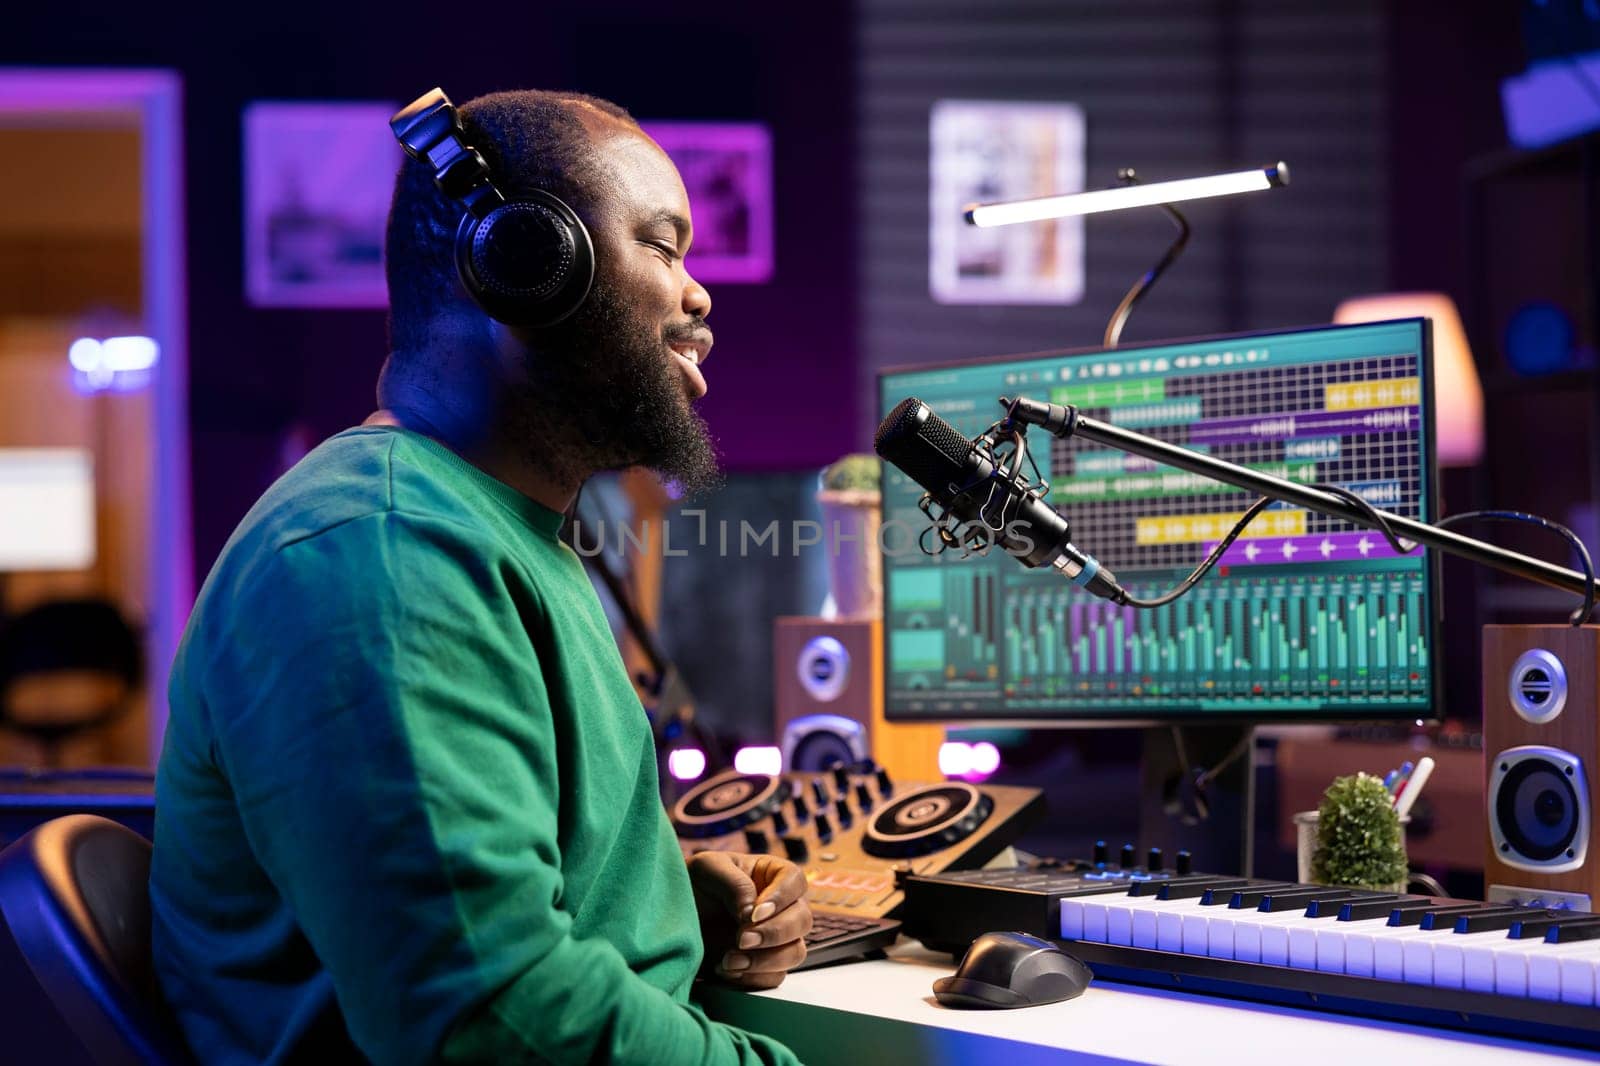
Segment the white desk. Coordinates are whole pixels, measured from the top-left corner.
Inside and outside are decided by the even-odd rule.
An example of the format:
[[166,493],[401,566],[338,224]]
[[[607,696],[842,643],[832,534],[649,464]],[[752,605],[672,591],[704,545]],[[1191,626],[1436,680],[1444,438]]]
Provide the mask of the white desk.
[[952,1064],[1028,1066],[1039,1063],[1152,1063],[1179,1066],[1310,1066],[1325,1063],[1347,1066],[1510,1066],[1578,1061],[1600,1062],[1600,1053],[1480,1035],[1098,981],[1076,1000],[1018,1010],[978,1011],[948,1009],[938,1004],[931,991],[932,980],[954,970],[948,956],[929,953],[913,942],[902,941],[882,960],[865,961],[791,974],[779,989],[751,994],[709,984],[698,991],[710,1016],[782,1040],[811,1066],[860,1063],[869,1066]]

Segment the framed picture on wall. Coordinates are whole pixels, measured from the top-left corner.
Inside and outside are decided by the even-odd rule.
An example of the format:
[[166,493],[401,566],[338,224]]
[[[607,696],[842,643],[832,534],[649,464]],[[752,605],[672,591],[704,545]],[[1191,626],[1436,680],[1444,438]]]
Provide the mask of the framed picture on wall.
[[1082,109],[1075,104],[941,100],[932,108],[930,128],[930,292],[937,302],[952,304],[1073,304],[1082,300],[1084,289],[1083,221],[1081,217],[981,229],[967,224],[962,213],[972,203],[1001,202],[1083,191],[1085,178],[1085,121]]
[[249,304],[267,307],[379,308],[387,306],[382,254],[386,217],[402,152],[387,123],[399,105],[377,102],[255,102],[243,114],[246,286]]
[[692,275],[703,282],[764,283],[772,278],[774,267],[774,244],[772,154],[770,133],[764,124],[650,121],[640,123],[669,155],[683,176],[693,214],[694,240],[687,264]]

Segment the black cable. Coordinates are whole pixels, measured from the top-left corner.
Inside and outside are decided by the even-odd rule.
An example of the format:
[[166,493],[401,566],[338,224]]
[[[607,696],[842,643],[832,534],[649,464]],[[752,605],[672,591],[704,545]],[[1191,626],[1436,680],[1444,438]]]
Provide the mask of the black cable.
[[1254,740],[1253,732],[1247,730],[1245,734],[1235,746],[1212,766],[1201,770],[1198,774],[1194,773],[1187,752],[1182,730],[1179,726],[1174,725],[1170,727],[1176,755],[1182,775],[1187,778],[1193,778],[1195,785],[1200,788],[1206,787],[1250,749]]
[[1392,528],[1385,513],[1379,511],[1368,501],[1356,493],[1340,486],[1323,483],[1312,483],[1309,487],[1337,497],[1363,512],[1372,526],[1382,533],[1391,546],[1401,554],[1409,554],[1417,549],[1419,545],[1398,536]]
[[[1274,500],[1269,497],[1261,497],[1244,514],[1227,535],[1213,550],[1197,569],[1166,594],[1151,600],[1143,600],[1130,595],[1122,602],[1141,609],[1157,608],[1172,602],[1190,590],[1207,573],[1253,518]],[[1358,494],[1339,486],[1319,483],[1308,486],[1337,497],[1362,511],[1395,549],[1402,554],[1409,554],[1419,546],[1403,539],[1396,534],[1383,514]]]
[[1190,590],[1214,565],[1253,519],[1272,502],[1272,498],[1263,496],[1252,504],[1229,532],[1215,547],[1206,559],[1189,575],[1169,592],[1150,600],[1143,600],[1129,594],[1122,602],[1133,607],[1144,609],[1155,609],[1172,602]]
[[1437,528],[1446,528],[1451,525],[1477,519],[1526,522],[1550,530],[1564,537],[1574,549],[1580,559],[1585,577],[1585,593],[1582,603],[1569,618],[1570,624],[1575,627],[1583,625],[1592,614],[1596,605],[1595,580],[1594,567],[1589,551],[1572,530],[1561,524],[1537,515],[1522,512],[1493,510],[1484,510],[1460,513],[1435,522]]

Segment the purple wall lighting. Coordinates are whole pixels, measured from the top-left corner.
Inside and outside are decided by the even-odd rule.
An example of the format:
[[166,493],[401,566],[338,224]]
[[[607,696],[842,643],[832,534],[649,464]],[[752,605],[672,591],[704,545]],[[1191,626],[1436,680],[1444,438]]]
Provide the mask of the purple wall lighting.
[[771,279],[774,272],[772,155],[771,136],[764,123],[653,122],[640,123],[673,160],[684,180],[693,214],[694,240],[687,267],[700,282],[764,283]]

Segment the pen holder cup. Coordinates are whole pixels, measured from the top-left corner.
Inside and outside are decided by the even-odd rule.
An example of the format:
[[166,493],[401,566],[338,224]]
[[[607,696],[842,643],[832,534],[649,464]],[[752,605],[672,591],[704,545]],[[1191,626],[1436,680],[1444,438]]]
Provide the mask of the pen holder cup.
[[[1293,820],[1296,830],[1297,880],[1300,884],[1313,884],[1311,876],[1312,857],[1317,845],[1317,833],[1320,813],[1317,809],[1294,813]],[[1411,820],[1411,816],[1407,815],[1399,820],[1401,846],[1405,845],[1406,826]]]

